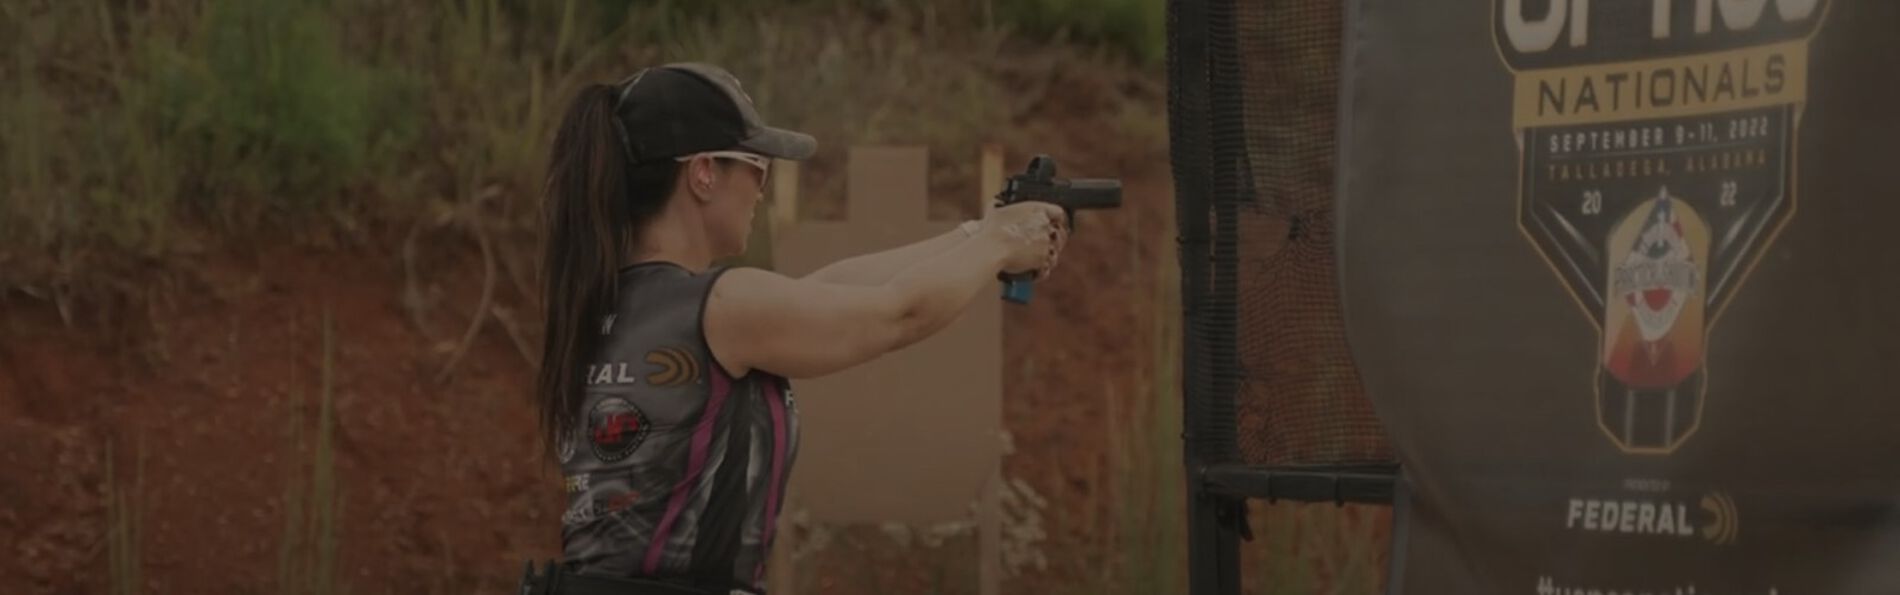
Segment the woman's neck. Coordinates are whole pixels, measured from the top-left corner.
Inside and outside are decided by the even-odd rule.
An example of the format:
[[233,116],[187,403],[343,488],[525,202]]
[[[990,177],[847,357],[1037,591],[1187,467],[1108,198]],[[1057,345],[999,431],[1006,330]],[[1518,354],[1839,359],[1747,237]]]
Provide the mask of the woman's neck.
[[711,249],[700,222],[683,208],[668,208],[646,226],[641,235],[641,241],[632,258],[633,263],[660,261],[675,263],[696,272],[703,271],[710,267],[713,259]]

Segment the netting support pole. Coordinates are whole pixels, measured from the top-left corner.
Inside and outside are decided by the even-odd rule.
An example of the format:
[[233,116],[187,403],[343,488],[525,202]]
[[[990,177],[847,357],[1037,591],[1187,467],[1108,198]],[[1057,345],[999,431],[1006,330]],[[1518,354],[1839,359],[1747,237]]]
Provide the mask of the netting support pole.
[[1208,0],[1170,0],[1168,12],[1170,141],[1177,198],[1177,217],[1183,312],[1182,370],[1184,463],[1187,498],[1189,594],[1194,595],[1239,595],[1239,527],[1243,526],[1245,500],[1210,491],[1204,474],[1212,464],[1232,460],[1233,438],[1221,436],[1217,399],[1232,397],[1215,390],[1209,331],[1221,332],[1210,318],[1209,290],[1211,253],[1210,204],[1216,167],[1211,150],[1212,87],[1209,72],[1209,44],[1215,22],[1209,18]]

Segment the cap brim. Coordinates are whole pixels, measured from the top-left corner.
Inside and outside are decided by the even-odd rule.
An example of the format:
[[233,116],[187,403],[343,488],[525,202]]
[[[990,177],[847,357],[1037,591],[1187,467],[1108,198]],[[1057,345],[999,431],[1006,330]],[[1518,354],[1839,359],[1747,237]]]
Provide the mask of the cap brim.
[[778,159],[793,160],[803,160],[812,156],[816,149],[816,139],[810,135],[783,129],[766,127],[756,134],[740,143],[740,147],[753,152]]

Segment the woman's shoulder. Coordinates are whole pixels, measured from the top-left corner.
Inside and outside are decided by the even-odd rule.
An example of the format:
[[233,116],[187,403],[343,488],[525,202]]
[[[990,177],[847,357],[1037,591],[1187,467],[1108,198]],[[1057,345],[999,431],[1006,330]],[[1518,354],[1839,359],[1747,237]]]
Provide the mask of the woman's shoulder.
[[735,265],[715,268],[695,275],[710,285],[715,286],[718,291],[741,290],[747,292],[762,292],[762,295],[770,295],[772,291],[793,289],[801,282],[798,278],[786,275],[761,267]]
[[702,315],[715,281],[719,280],[725,271],[717,268],[696,272],[673,263],[640,263],[622,269],[617,279],[615,313],[622,318],[662,318],[675,319],[686,316],[695,318]]

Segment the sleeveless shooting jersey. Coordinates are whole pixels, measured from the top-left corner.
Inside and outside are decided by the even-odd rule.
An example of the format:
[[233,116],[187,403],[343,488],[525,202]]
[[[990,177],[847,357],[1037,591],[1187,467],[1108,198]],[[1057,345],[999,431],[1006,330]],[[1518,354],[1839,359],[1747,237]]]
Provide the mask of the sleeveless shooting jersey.
[[707,295],[722,269],[696,275],[675,264],[658,262],[633,265],[620,272],[618,304],[600,323],[601,342],[583,370],[585,393],[576,434],[561,442],[560,457],[569,505],[562,518],[564,561],[576,573],[619,577],[691,578],[705,588],[763,590],[764,564],[799,438],[789,382],[758,370],[733,379],[713,360],[700,327]]

